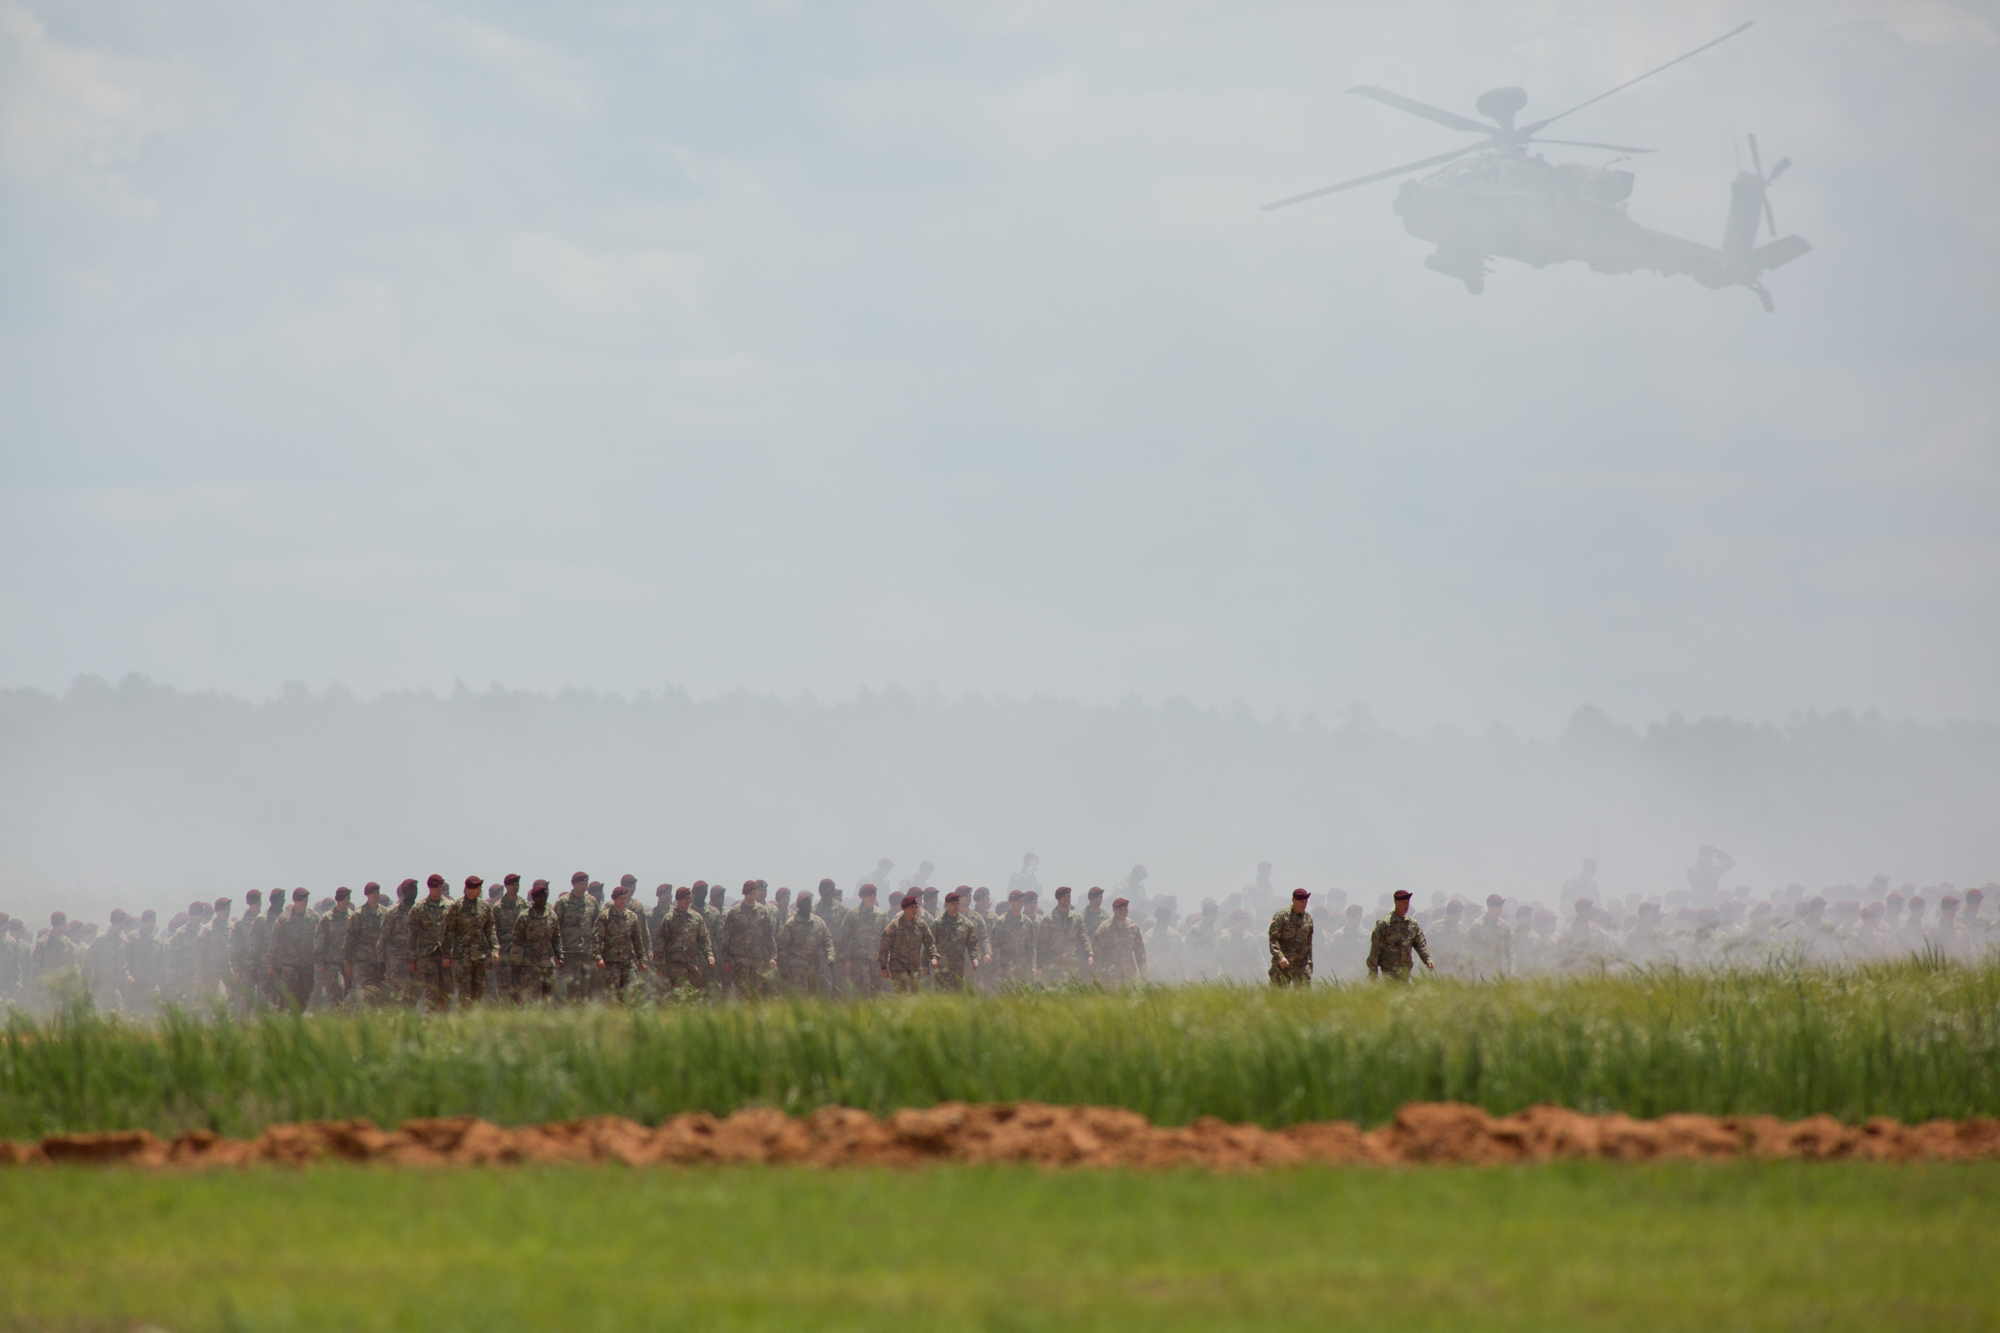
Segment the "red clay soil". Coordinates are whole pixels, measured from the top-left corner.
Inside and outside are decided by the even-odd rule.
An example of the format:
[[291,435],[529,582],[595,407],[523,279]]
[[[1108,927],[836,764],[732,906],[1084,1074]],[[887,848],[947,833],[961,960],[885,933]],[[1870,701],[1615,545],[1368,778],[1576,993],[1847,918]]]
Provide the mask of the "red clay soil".
[[1985,1118],[1906,1125],[1885,1118],[1850,1127],[1824,1115],[1791,1123],[1769,1116],[1726,1117],[1680,1114],[1647,1121],[1540,1106],[1500,1118],[1467,1104],[1437,1103],[1405,1105],[1388,1126],[1367,1132],[1348,1122],[1312,1123],[1275,1131],[1204,1118],[1185,1128],[1158,1128],[1128,1109],[950,1102],[933,1108],[899,1110],[885,1120],[847,1108],[824,1108],[802,1119],[767,1109],[682,1114],[654,1127],[612,1116],[509,1129],[472,1117],[419,1119],[388,1132],[365,1120],[274,1125],[253,1140],[231,1140],[200,1130],[165,1141],[143,1130],[56,1135],[36,1143],[0,1142],[0,1163],[84,1162],[185,1168],[348,1161],[414,1166],[619,1162],[627,1165],[776,1164],[907,1167],[947,1163],[1025,1162],[1049,1167],[1273,1169],[1304,1163],[1385,1166],[1431,1163],[1497,1164],[1582,1159],[1616,1160],[1778,1158],[1959,1161],[2000,1158],[2000,1120]]

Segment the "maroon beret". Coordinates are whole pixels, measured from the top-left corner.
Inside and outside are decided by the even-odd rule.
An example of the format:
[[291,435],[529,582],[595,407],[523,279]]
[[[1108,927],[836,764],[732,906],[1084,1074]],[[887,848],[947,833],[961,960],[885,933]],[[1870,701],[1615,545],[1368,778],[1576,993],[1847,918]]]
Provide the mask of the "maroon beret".
[[304,901],[310,899],[310,891],[304,887],[298,887],[293,890],[291,897],[293,901]]
[[426,881],[426,887],[445,887],[447,882],[441,874],[434,873],[429,875]]
[[1121,897],[1113,901],[1112,906],[1114,910],[1122,908],[1129,908],[1129,900],[1125,898]]
[[1409,900],[1412,896],[1410,891],[1402,889],[1394,891],[1393,898],[1400,900]]
[[1292,893],[1291,897],[1295,900],[1302,901],[1307,899],[1311,896],[1309,891],[1302,888],[1297,888]]

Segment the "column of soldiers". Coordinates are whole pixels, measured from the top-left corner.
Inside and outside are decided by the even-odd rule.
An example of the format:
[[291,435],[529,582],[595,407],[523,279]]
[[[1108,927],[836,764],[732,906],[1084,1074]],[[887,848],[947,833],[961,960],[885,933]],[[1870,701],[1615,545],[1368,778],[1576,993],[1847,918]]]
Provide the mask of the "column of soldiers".
[[560,897],[541,879],[523,895],[518,874],[488,888],[480,876],[466,877],[456,898],[441,875],[401,881],[392,897],[370,881],[357,907],[346,887],[314,905],[306,889],[245,893],[240,918],[230,898],[193,902],[162,927],[156,912],[111,912],[105,929],[55,913],[39,932],[0,912],[0,1004],[46,1001],[49,982],[72,976],[101,1008],[226,1004],[233,1012],[370,1003],[443,1006],[668,996],[757,999],[783,993],[866,998],[893,992],[1219,980],[1299,986],[1315,979],[1408,978],[1416,969],[1468,980],[1642,966],[1754,966],[1779,957],[1831,965],[1924,952],[1968,962],[2000,951],[2000,926],[1985,912],[1986,888],[1891,886],[1887,877],[1812,894],[1795,884],[1764,899],[1713,884],[1727,854],[1711,852],[1689,875],[1691,887],[1657,898],[1603,893],[1592,864],[1562,887],[1566,921],[1541,903],[1436,893],[1421,912],[1406,889],[1383,897],[1375,921],[1338,891],[1317,920],[1303,888],[1271,913],[1266,866],[1255,883],[1182,919],[1172,897],[1144,898],[1144,867],[1135,867],[1107,908],[1104,888],[1091,887],[1080,911],[1069,886],[1056,887],[1047,912],[1032,856],[998,901],[988,889],[912,882],[884,908],[876,884],[861,884],[852,907],[830,878],[793,899],[760,880],[745,881],[734,905],[720,884],[660,885],[649,913],[630,874],[609,891],[580,871]]

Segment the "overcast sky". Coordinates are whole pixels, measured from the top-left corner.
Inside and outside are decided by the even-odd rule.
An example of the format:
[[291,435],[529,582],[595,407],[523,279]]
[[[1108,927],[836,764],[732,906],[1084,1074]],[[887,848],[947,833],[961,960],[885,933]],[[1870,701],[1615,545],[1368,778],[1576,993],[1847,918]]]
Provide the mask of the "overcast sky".
[[[1585,702],[1625,719],[1871,707],[1921,719],[2000,718],[2000,24],[1991,5],[1811,3],[668,5],[0,3],[0,684],[61,688],[80,671],[266,696],[288,681],[380,689],[485,685],[847,694],[895,681],[942,691],[1189,699],[1331,716],[1358,699],[1395,727],[1502,722],[1546,735]],[[1648,225],[1716,242],[1746,130],[1796,165],[1771,193],[1779,226],[1815,249],[1771,278],[1775,316],[1744,291],[1498,261],[1484,297],[1426,270],[1383,185],[1266,215],[1261,202],[1464,143],[1464,136],[1345,93],[1365,82],[1466,112],[1488,86],[1525,85],[1530,118],[1577,102],[1754,17],[1749,33],[1563,123],[1577,137],[1647,145],[1630,211]]]

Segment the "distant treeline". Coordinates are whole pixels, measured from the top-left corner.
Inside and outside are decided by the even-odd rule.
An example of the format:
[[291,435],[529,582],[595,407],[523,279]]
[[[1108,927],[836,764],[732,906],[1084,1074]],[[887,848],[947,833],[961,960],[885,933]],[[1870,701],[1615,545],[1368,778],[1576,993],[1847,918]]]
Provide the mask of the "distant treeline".
[[1606,892],[1673,890],[1701,844],[1724,846],[1739,862],[1730,879],[1765,889],[1796,880],[1815,888],[1887,874],[1897,881],[1979,883],[2000,875],[2000,727],[1983,723],[1921,725],[1841,712],[1760,724],[1714,719],[1625,726],[1585,707],[1555,739],[1529,739],[1505,730],[1392,733],[1359,708],[1331,722],[1168,701],[1097,706],[1051,699],[925,698],[894,688],[838,702],[732,695],[699,701],[676,689],[633,696],[459,689],[452,694],[288,690],[265,703],[127,679],[115,685],[83,677],[63,693],[0,691],[0,909],[29,913],[54,905],[184,906],[188,896],[279,885],[322,888],[422,874],[638,875],[643,884],[763,877],[780,886],[833,877],[848,889],[884,855],[904,874],[931,859],[937,882],[1003,885],[1026,851],[1041,855],[1043,883],[1114,884],[1137,862],[1149,866],[1154,890],[1189,902],[1242,887],[1268,859],[1280,885],[1340,886],[1367,898],[1392,887],[1548,897],[1590,856]]

